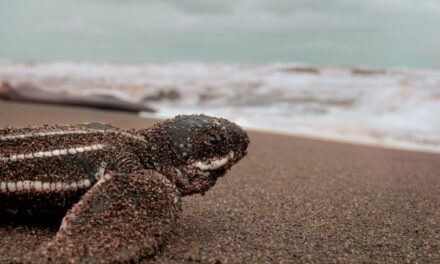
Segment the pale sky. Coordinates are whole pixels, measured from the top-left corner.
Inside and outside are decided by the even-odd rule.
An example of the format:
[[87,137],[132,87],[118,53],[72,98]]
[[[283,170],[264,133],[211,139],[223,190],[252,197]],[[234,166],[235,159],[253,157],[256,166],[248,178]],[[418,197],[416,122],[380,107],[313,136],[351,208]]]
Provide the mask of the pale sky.
[[130,0],[0,0],[0,59],[43,61],[120,62],[124,63],[197,61],[206,62],[265,63],[280,62],[301,62],[320,65],[339,65],[440,67],[440,1],[434,0],[296,0]]

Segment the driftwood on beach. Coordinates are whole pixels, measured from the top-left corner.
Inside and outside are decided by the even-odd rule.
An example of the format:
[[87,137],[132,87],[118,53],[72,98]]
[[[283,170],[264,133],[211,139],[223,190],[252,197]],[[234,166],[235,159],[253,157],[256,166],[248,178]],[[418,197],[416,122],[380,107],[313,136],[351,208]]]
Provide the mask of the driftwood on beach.
[[0,84],[0,99],[10,101],[28,102],[32,103],[53,104],[77,106],[89,107],[93,108],[131,112],[155,112],[155,110],[150,107],[140,103],[126,101],[111,95],[101,95],[97,94],[84,96],[67,94],[68,93],[58,93],[46,91],[30,85],[25,85],[13,86],[6,82]]

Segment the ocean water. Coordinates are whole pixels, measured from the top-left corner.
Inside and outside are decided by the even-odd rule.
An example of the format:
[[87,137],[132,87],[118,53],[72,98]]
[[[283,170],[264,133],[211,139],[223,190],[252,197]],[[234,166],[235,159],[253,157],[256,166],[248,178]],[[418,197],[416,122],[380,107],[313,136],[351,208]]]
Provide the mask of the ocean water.
[[244,127],[267,131],[395,148],[434,152],[440,153],[440,70],[406,69],[382,69],[343,67],[316,67],[293,63],[256,65],[252,64],[229,64],[183,63],[120,65],[80,63],[26,63],[3,61],[0,65],[0,80],[9,82],[13,85],[32,85],[43,89],[68,92],[74,94],[110,94],[128,100],[144,102],[158,110],[156,114],[141,113],[141,116],[161,118],[171,117],[178,114],[201,113],[225,117],[238,123]]

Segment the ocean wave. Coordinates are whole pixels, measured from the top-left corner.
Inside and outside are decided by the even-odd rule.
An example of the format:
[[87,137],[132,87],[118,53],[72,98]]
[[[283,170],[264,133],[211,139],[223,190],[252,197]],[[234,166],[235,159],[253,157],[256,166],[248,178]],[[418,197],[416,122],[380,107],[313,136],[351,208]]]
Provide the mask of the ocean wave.
[[277,64],[255,65],[184,63],[133,65],[108,65],[65,63],[36,63],[0,62],[0,80],[15,84],[29,83],[42,89],[85,95],[90,94],[109,94],[127,100],[145,103],[156,108],[159,112],[153,117],[167,117],[183,113],[204,113],[226,117],[237,122],[246,127],[277,132],[390,147],[436,152],[440,152],[440,76],[440,71],[432,69],[421,70],[407,69],[373,69],[349,67],[315,67],[299,64]]

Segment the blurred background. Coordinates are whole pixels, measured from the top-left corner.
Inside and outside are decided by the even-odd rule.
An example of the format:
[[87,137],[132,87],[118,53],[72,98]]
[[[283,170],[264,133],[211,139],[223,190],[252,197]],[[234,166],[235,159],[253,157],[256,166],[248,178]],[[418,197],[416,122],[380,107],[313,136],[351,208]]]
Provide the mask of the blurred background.
[[141,116],[160,118],[182,113],[204,113],[227,117],[246,127],[267,131],[400,148],[440,152],[440,41],[440,0],[368,0],[230,0],[218,1],[196,0],[39,0],[0,0],[0,81],[11,87],[33,87],[44,91],[78,96],[109,95],[122,100],[152,107],[156,112],[143,112]]

